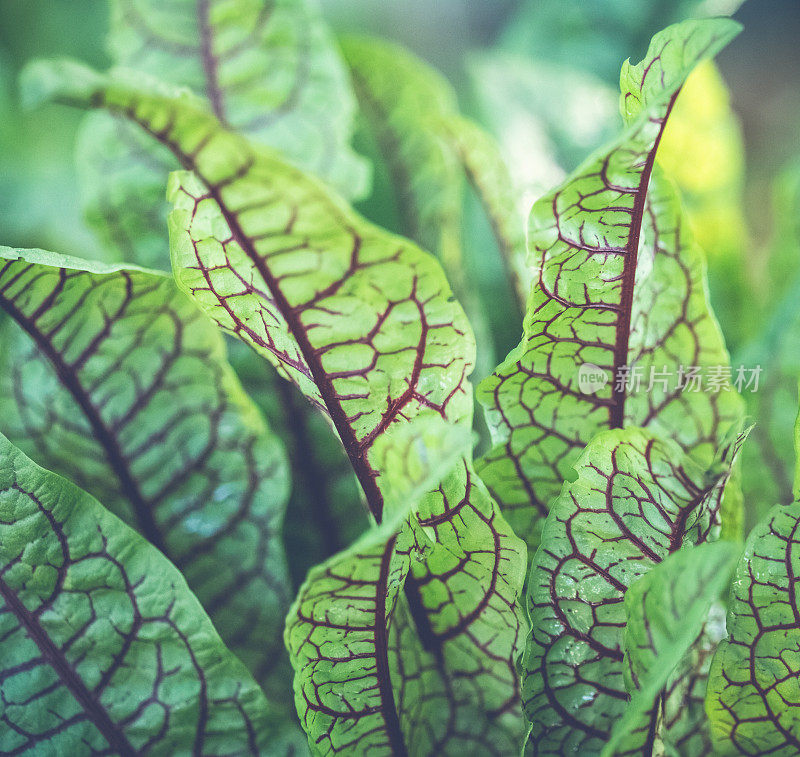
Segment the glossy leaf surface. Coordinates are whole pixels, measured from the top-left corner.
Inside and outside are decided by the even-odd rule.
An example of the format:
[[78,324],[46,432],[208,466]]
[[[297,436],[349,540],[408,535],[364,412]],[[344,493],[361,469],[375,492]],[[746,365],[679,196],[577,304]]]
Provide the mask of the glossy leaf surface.
[[633,584],[674,552],[715,539],[719,531],[718,512],[734,449],[728,448],[725,458],[706,472],[683,454],[673,441],[661,441],[650,432],[634,428],[601,433],[587,446],[575,466],[577,478],[565,484],[550,513],[529,576],[528,607],[532,631],[523,662],[523,703],[531,725],[530,752],[542,755],[571,753],[600,754],[617,720],[628,710],[623,644],[626,622],[625,595]]
[[[739,416],[739,400],[732,391],[682,391],[678,369],[729,365],[719,330],[708,309],[703,278],[703,261],[682,222],[679,202],[670,186],[651,172],[661,131],[683,80],[697,62],[714,53],[735,35],[739,26],[725,19],[678,23],[655,36],[645,59],[635,67],[626,62],[622,72],[622,108],[628,127],[611,146],[593,155],[562,185],[533,205],[529,233],[530,263],[536,270],[520,344],[478,389],[495,444],[479,466],[482,477],[508,514],[513,527],[535,547],[544,514],[581,449],[599,430],[634,425],[652,427],[710,459],[720,437]],[[581,386],[586,370],[602,380]]]

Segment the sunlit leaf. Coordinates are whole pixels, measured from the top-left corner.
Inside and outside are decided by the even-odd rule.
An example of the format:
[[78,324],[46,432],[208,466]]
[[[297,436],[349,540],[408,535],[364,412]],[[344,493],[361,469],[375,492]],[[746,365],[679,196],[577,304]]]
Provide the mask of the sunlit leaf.
[[[622,107],[628,127],[613,144],[590,157],[564,184],[534,204],[529,233],[530,263],[537,271],[528,304],[522,341],[478,390],[495,443],[478,470],[505,510],[513,527],[535,547],[544,514],[581,449],[600,430],[631,425],[646,426],[674,439],[709,462],[722,436],[738,418],[740,400],[730,388],[730,365],[717,325],[708,308],[702,258],[682,220],[680,204],[670,184],[651,169],[663,125],[683,81],[696,63],[720,49],[738,31],[738,25],[726,19],[678,24],[655,36],[647,58],[637,65],[624,64]],[[728,378],[715,388],[685,389],[680,371],[694,367],[708,373],[727,371]]]
[[698,466],[673,442],[662,441],[645,430],[631,429],[604,431],[587,446],[575,465],[576,479],[565,484],[547,519],[539,548],[530,569],[528,607],[533,632],[522,664],[523,702],[531,726],[529,749],[537,755],[600,754],[615,725],[629,707],[623,644],[627,618],[625,599],[630,587],[672,554],[716,538],[719,531],[718,510],[735,447],[727,448],[722,459],[707,471]]
[[686,208],[686,215],[699,244],[708,255],[711,294],[731,348],[735,350],[752,332],[755,319],[738,317],[746,306],[754,312],[761,310],[765,294],[760,283],[758,256],[748,254],[752,248],[746,224],[743,192],[745,161],[743,138],[739,122],[731,107],[729,91],[713,62],[704,60],[688,78],[670,116],[658,153],[658,162],[678,185]]

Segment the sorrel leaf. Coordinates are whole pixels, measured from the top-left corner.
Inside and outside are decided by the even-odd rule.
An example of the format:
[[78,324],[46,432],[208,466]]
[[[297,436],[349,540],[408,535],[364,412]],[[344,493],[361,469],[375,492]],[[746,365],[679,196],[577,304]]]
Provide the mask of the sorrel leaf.
[[[114,0],[108,44],[114,64],[194,91],[228,128],[246,134],[255,141],[278,148],[289,161],[324,178],[349,197],[363,194],[367,184],[367,166],[349,147],[356,105],[341,57],[315,3],[310,0],[278,0],[269,4],[259,0],[180,0],[166,4],[152,0]],[[80,136],[79,164],[89,220],[95,225],[105,245],[129,261],[161,266],[166,264],[164,232],[167,209],[164,199],[167,174],[176,167],[174,157],[128,124],[110,118],[107,114],[90,114]]]
[[576,478],[566,484],[550,510],[529,577],[528,606],[532,629],[522,666],[523,703],[532,728],[528,743],[538,755],[599,754],[610,736],[615,723],[629,707],[622,640],[626,623],[625,595],[634,582],[676,551],[714,539],[719,532],[718,509],[735,448],[730,446],[709,471],[701,468],[671,440],[660,440],[647,430],[631,428],[604,432],[591,441],[575,464]]
[[800,749],[800,719],[797,715],[800,699],[798,695],[797,678],[800,671],[800,611],[798,607],[796,575],[800,569],[800,550],[798,542],[800,527],[800,503],[776,506],[750,533],[731,588],[727,626],[728,637],[721,642],[714,656],[709,681],[706,707],[717,754],[751,754],[796,755]]
[[375,160],[385,166],[397,217],[393,224],[397,230],[439,257],[448,273],[462,264],[461,207],[463,175],[455,155],[441,136],[444,123],[459,112],[455,91],[439,73],[399,45],[369,37],[347,37],[342,42],[343,54],[348,65],[358,103],[361,128],[367,131],[377,151]]
[[[460,160],[466,176],[488,219],[508,278],[520,303],[524,306],[530,286],[531,274],[526,262],[527,253],[524,222],[520,216],[517,189],[498,147],[492,138],[473,122],[465,118],[455,117],[446,121],[444,127]],[[509,312],[518,313],[509,306]]]
[[[684,659],[703,631],[712,604],[726,589],[739,552],[738,546],[730,542],[703,543],[694,548],[679,549],[633,583],[625,594],[624,605],[628,617],[623,638],[625,686],[632,697],[622,716],[613,727],[611,737],[602,750],[603,757],[652,750],[656,743],[667,741],[667,753],[703,755],[708,753],[708,744],[701,738],[693,738],[696,731],[705,731],[704,701],[691,699],[694,692],[683,686],[666,687],[671,678],[689,678],[686,668],[697,664],[696,660]],[[680,700],[676,704],[681,710],[681,726],[689,732],[677,742],[667,733],[669,698]]]
[[[221,177],[228,225],[237,229],[233,238],[224,230],[220,206],[192,173],[173,174],[169,196],[176,202],[171,221],[173,262],[179,284],[226,330],[248,342],[332,419],[374,514],[380,520],[381,496],[369,455],[373,441],[394,422],[409,419],[423,412],[436,412],[452,422],[467,422],[471,415],[471,394],[466,378],[472,366],[474,347],[464,313],[454,300],[436,260],[401,238],[393,237],[364,222],[309,179],[281,164],[256,161],[245,177],[229,184]],[[230,177],[241,168],[233,164]]]
[[[710,459],[720,437],[739,415],[739,402],[733,392],[681,392],[675,378],[679,367],[728,365],[728,358],[706,301],[702,259],[682,224],[679,201],[652,169],[661,131],[682,82],[696,63],[720,50],[738,31],[738,24],[726,19],[678,23],[655,36],[645,59],[635,67],[626,62],[622,72],[622,110],[628,127],[614,143],[589,158],[566,182],[534,204],[529,231],[530,262],[537,270],[527,309],[522,341],[478,390],[495,443],[478,470],[505,510],[513,527],[535,547],[543,516],[581,448],[600,430],[628,425],[650,426]],[[583,364],[598,367],[608,382],[593,393],[578,384]],[[639,391],[626,391],[624,367],[644,376]],[[671,373],[673,384],[649,386],[650,368]]]
[[[370,532],[346,552],[311,570],[287,621],[287,644],[297,671],[295,689],[298,710],[314,753],[469,754],[506,754],[518,751],[523,730],[516,692],[507,683],[515,678],[513,668],[518,629],[511,606],[514,594],[501,563],[508,561],[520,572],[524,559],[501,545],[495,555],[480,548],[482,532],[499,526],[481,514],[488,496],[484,487],[462,463],[440,488],[452,492],[456,483],[464,487],[462,502],[449,510],[442,491],[425,498],[418,509],[419,525],[437,536],[431,544],[418,526],[405,525],[399,534],[378,538],[378,531]],[[432,620],[430,637],[421,637],[415,628],[409,604],[411,595],[401,592],[412,572],[417,575],[415,599],[427,609]],[[461,519],[470,527],[459,532],[458,541],[449,542],[445,531],[456,530]],[[418,562],[421,541],[426,563]],[[437,465],[433,470],[440,475],[446,466]],[[414,500],[406,496],[406,510]],[[502,534],[494,533],[500,545]]]
[[0,435],[0,654],[4,662],[0,683],[0,748],[4,753],[119,754],[236,754],[289,753],[289,745],[277,740],[265,698],[243,665],[227,650],[178,570],[147,542],[72,483],[37,466]]
[[280,533],[288,489],[287,464],[283,448],[244,393],[226,360],[222,336],[166,275],[87,262],[50,253],[0,248],[0,312],[6,312],[0,370],[2,430],[27,452],[104,500],[112,511],[136,529],[178,566],[225,638],[260,681],[281,687],[287,667],[281,644],[282,618],[291,600]]

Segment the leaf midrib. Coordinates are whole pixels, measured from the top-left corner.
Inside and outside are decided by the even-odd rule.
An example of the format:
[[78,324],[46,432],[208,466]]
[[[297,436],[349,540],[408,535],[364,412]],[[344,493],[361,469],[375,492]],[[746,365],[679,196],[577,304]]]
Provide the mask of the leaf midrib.
[[[365,496],[368,509],[379,525],[382,519],[383,498],[376,482],[377,474],[366,460],[367,448],[356,438],[354,429],[349,424],[343,407],[336,398],[332,382],[328,377],[309,339],[307,332],[296,311],[289,303],[278,282],[241,227],[235,214],[229,210],[219,191],[219,185],[208,181],[197,165],[195,158],[214,136],[213,130],[205,135],[191,154],[167,134],[173,125],[172,117],[161,130],[153,129],[144,119],[137,117],[134,106],[122,107],[105,102],[109,109],[118,111],[137,124],[147,133],[169,149],[185,169],[197,175],[208,190],[208,196],[214,201],[228,225],[232,238],[247,256],[265,283],[273,299],[274,304],[295,340],[341,441]],[[423,638],[437,638],[427,613],[411,613],[419,636]],[[252,166],[252,162],[245,162],[237,175],[247,173]],[[361,239],[353,229],[354,244],[360,245]],[[414,361],[416,366],[420,359],[419,353]],[[414,582],[413,576],[408,576],[408,582]]]
[[161,530],[156,523],[150,506],[144,497],[128,465],[118,442],[113,433],[105,423],[73,367],[68,364],[49,339],[38,329],[33,320],[28,317],[4,294],[0,294],[0,307],[8,313],[29,336],[50,362],[62,384],[72,396],[87,419],[97,440],[105,452],[107,460],[122,487],[122,494],[130,503],[139,528],[147,540],[168,557],[169,555]]
[[632,212],[632,222],[626,243],[623,262],[622,285],[619,309],[619,317],[616,323],[612,381],[612,394],[613,402],[609,407],[609,428],[623,428],[626,394],[625,383],[618,380],[622,368],[627,365],[628,359],[632,312],[639,244],[650,180],[657,151],[667,122],[675,102],[681,90],[679,87],[671,96],[652,147],[647,156],[637,189]]
[[[96,696],[92,693],[49,636],[32,612],[28,610],[15,592],[0,574],[0,594],[11,611],[25,629],[26,634],[36,645],[49,665],[53,668],[59,679],[83,709],[94,725],[111,747],[124,757],[136,757],[139,753],[130,743],[120,727],[112,721],[108,713]],[[29,734],[30,738],[35,739],[36,734]]]
[[216,116],[223,125],[227,126],[227,119],[225,111],[222,92],[218,80],[218,61],[213,49],[213,37],[209,17],[209,0],[196,0],[196,10],[201,61],[205,78],[206,92],[213,111]]

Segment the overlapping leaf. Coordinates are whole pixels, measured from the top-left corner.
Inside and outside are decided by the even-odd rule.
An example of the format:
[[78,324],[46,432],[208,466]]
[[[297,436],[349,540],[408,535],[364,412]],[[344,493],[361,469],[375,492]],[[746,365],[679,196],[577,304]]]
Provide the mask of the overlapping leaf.
[[[269,359],[329,416],[344,445],[376,522],[384,516],[386,475],[375,443],[393,426],[420,416],[440,416],[455,426],[471,427],[472,398],[466,378],[474,360],[474,341],[461,308],[453,300],[439,263],[407,241],[368,224],[321,184],[227,130],[185,98],[169,99],[79,69],[41,65],[29,74],[29,86],[79,104],[101,105],[127,114],[172,149],[193,173],[174,174],[169,191],[177,206],[171,218],[173,260],[179,282],[217,322]],[[524,547],[513,535],[466,461],[419,507],[422,526],[437,542],[403,587],[414,634],[436,661],[446,694],[436,714],[441,723],[463,726],[462,742],[508,740],[523,722],[512,714],[518,702],[514,665],[521,622],[514,606],[522,578]],[[480,715],[456,683],[484,671],[492,685],[481,686],[497,705]],[[407,708],[420,707],[425,691],[410,691]],[[397,688],[414,688],[417,674],[393,682]]]
[[0,414],[2,430],[28,453],[85,487],[171,559],[181,570],[229,644],[263,683],[286,676],[281,644],[282,617],[291,600],[280,533],[288,487],[285,451],[243,392],[227,361],[221,335],[165,274],[103,266],[39,251],[18,251],[2,248],[0,252],[0,309],[9,315],[3,325],[3,351],[0,360]]
[[[367,182],[366,166],[349,148],[355,105],[345,66],[313,0],[252,0],[158,3],[151,0],[113,0],[109,44],[114,62],[137,72],[139,80],[149,75],[192,89],[230,127],[279,150],[291,161],[320,175],[349,196],[363,195]],[[364,521],[350,477],[337,474],[334,468],[343,459],[320,418],[297,400],[283,382],[265,374],[261,361],[248,351],[235,353],[234,367],[251,395],[287,444],[293,468],[293,485],[286,529],[292,573],[300,583],[309,565],[347,545],[363,529]],[[178,165],[166,148],[134,126],[103,113],[89,113],[79,139],[78,160],[87,199],[87,212],[105,247],[126,261],[165,268],[168,258],[165,191],[168,173]],[[269,393],[278,391],[284,404],[270,401]],[[313,514],[319,530],[302,522]],[[338,514],[345,526],[337,528],[333,520]]]
[[[710,747],[705,721],[704,700],[694,694],[693,668],[702,667],[705,661],[689,651],[700,641],[712,604],[726,590],[739,550],[735,543],[715,542],[678,550],[634,582],[625,594],[624,602],[627,618],[623,641],[626,688],[631,695],[630,704],[613,728],[611,737],[603,749],[603,756],[662,751],[666,740],[666,751],[688,756],[708,754]],[[676,705],[680,710],[680,735],[675,739],[668,709]]]
[[171,217],[171,243],[176,279],[222,328],[249,343],[330,417],[355,470],[373,513],[380,519],[381,501],[368,453],[375,439],[396,420],[410,419],[423,411],[438,413],[453,423],[470,422],[472,397],[466,379],[474,360],[474,345],[463,310],[453,300],[439,264],[413,244],[367,223],[320,183],[223,128],[214,118],[184,97],[170,98],[139,91],[128,83],[101,77],[76,66],[40,64],[28,71],[29,92],[124,112],[172,149],[193,173],[174,173],[169,189],[175,208]]
[[662,441],[646,430],[632,428],[601,433],[587,446],[575,465],[577,477],[566,485],[553,504],[529,576],[529,614],[533,628],[523,662],[523,702],[531,727],[529,750],[536,755],[599,754],[610,737],[613,726],[629,707],[623,648],[623,635],[627,618],[623,604],[627,590],[639,579],[675,551],[714,539],[719,531],[718,510],[735,447],[728,447],[722,460],[705,472],[672,441]]
[[276,738],[265,698],[243,665],[227,650],[178,570],[148,543],[73,484],[40,468],[0,435],[0,655],[4,661],[0,682],[0,750],[5,754],[189,754],[291,754],[290,746]]
[[[710,460],[718,441],[739,415],[739,400],[729,388],[687,392],[680,384],[680,369],[729,370],[728,357],[706,301],[702,259],[682,223],[679,202],[660,176],[651,175],[660,133],[682,82],[698,61],[717,52],[737,31],[737,24],[725,19],[679,23],[655,36],[645,59],[635,67],[625,63],[622,74],[622,108],[628,127],[614,144],[589,158],[564,184],[533,205],[529,239],[531,262],[537,269],[520,344],[478,389],[495,442],[479,471],[516,529],[536,545],[542,517],[580,450],[599,430],[627,425],[651,426]],[[605,385],[581,386],[582,365],[605,377]]]
[[[349,148],[355,104],[342,60],[317,7],[311,0],[182,0],[166,4],[149,0],[113,0],[109,48],[115,64],[187,88],[203,97],[220,121],[258,142],[279,148],[288,160],[327,179],[349,197],[363,194],[367,181],[366,165]],[[135,129],[104,114],[90,114],[81,135],[78,158],[89,218],[98,230],[104,243],[127,260],[160,267],[166,264],[164,232],[167,209],[164,200],[167,173],[176,167],[173,157]]]
[[731,589],[727,627],[728,637],[721,642],[714,656],[708,685],[707,708],[717,754],[771,755],[786,756],[797,754],[800,749],[800,697],[797,690],[800,673],[800,605],[797,594],[797,577],[800,567],[800,504],[776,506],[750,534]]
[[[489,135],[468,119],[454,117],[445,122],[444,127],[459,158],[467,178],[477,197],[491,226],[508,278],[519,301],[524,305],[530,285],[530,271],[526,262],[526,249],[525,226],[519,211],[520,205],[517,185],[511,176],[498,147]],[[509,311],[518,314],[509,307]]]
[[343,39],[343,53],[350,70],[355,93],[359,104],[362,127],[368,131],[377,149],[376,158],[385,165],[397,214],[395,228],[438,256],[448,271],[461,264],[461,222],[462,172],[457,157],[441,137],[445,122],[459,113],[455,91],[440,74],[400,46],[375,38],[355,37]]
[[[520,633],[513,607],[515,591],[507,576],[521,573],[525,559],[513,549],[507,528],[497,515],[484,515],[491,508],[487,492],[469,468],[461,463],[437,491],[421,502],[417,530],[408,525],[387,540],[369,534],[345,553],[312,570],[289,616],[286,639],[296,668],[295,687],[298,709],[315,753],[419,755],[478,754],[504,755],[518,751],[523,727],[513,669]],[[420,634],[413,617],[423,607],[431,621],[427,634]],[[413,592],[401,591],[411,575],[415,577]],[[497,541],[497,551],[486,550],[487,537]],[[423,531],[436,536],[430,543]]]
[[[228,185],[221,176],[227,224],[238,229],[234,238],[224,229],[220,206],[194,174],[173,174],[170,193],[176,205],[171,220],[173,259],[178,282],[224,328],[249,343],[330,417],[352,463],[373,513],[380,519],[381,496],[368,455],[374,440],[394,422],[432,411],[455,423],[470,420],[471,394],[466,378],[472,366],[474,347],[462,309],[453,301],[438,263],[405,240],[388,235],[367,224],[323,192],[321,186],[298,173],[279,174],[290,169],[283,164],[256,160],[246,176]],[[236,162],[228,168],[232,179],[242,167]],[[248,228],[242,228],[238,207]]]

